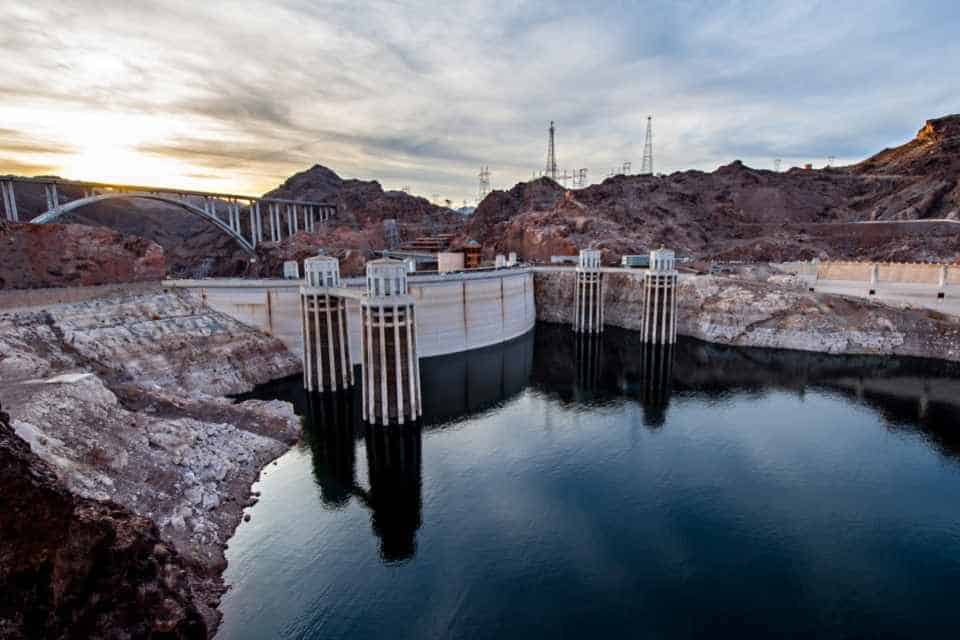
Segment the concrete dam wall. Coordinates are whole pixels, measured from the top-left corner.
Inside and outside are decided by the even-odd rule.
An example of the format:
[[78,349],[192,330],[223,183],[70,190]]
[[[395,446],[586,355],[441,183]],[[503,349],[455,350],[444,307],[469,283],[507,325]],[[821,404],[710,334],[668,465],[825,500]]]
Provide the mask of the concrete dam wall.
[[[410,275],[409,292],[415,301],[418,352],[421,358],[450,354],[497,344],[521,336],[532,329],[536,321],[533,274],[530,270],[518,268],[478,273],[455,273],[440,275]],[[295,354],[303,353],[300,320],[299,280],[257,280],[225,279],[221,280],[173,280],[164,282],[165,286],[192,289],[211,307],[279,339]],[[347,303],[348,327],[351,359],[354,364],[360,364],[360,304],[351,298]],[[364,286],[362,278],[344,279],[345,286]]]

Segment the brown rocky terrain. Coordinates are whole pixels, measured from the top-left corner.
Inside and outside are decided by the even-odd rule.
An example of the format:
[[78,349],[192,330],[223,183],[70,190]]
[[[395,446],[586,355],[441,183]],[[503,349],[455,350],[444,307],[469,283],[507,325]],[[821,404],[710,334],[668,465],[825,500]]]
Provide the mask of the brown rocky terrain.
[[308,170],[296,174],[265,196],[287,199],[320,201],[336,203],[339,217],[313,233],[302,232],[279,243],[264,243],[257,248],[257,260],[246,268],[245,275],[256,277],[275,277],[282,272],[282,263],[286,260],[302,260],[321,251],[341,259],[341,273],[346,276],[362,275],[366,260],[375,257],[375,251],[387,248],[382,221],[390,219],[396,220],[401,241],[435,233],[460,231],[464,224],[463,216],[449,209],[433,205],[425,199],[399,191],[384,191],[378,182],[341,178],[333,171],[319,164]]
[[[250,257],[240,251],[234,241],[213,225],[177,207],[161,202],[141,199],[121,200],[117,199],[93,203],[60,218],[64,225],[82,225],[108,228],[125,235],[143,238],[161,246],[165,253],[167,274],[177,276],[242,273]],[[25,221],[46,211],[46,201],[42,184],[21,184],[16,185],[17,204],[21,220]],[[64,202],[82,197],[81,189],[67,186],[60,189]]]
[[[28,624],[50,624],[50,632],[27,637],[181,637],[148,632],[154,623],[201,620],[199,638],[218,624],[217,604],[223,591],[224,547],[251,500],[250,489],[262,467],[286,451],[299,435],[299,422],[288,403],[251,400],[235,403],[222,395],[243,392],[262,382],[296,373],[301,363],[281,343],[208,308],[196,297],[183,291],[167,292],[157,286],[151,291],[114,294],[82,302],[0,314],[0,399],[9,414],[13,433],[0,436],[21,452],[27,444],[35,463],[18,456],[17,481],[0,476],[0,534],[0,624],[17,630]],[[34,486],[39,462],[57,482],[55,492],[44,479],[34,491],[30,510],[19,501],[18,488]],[[132,622],[127,632],[123,616],[136,616],[134,596],[142,598],[144,633]],[[17,602],[49,614],[49,619],[19,619]],[[31,541],[31,518],[59,529]],[[115,562],[115,568],[80,561],[89,547],[91,559]],[[160,579],[172,595],[167,598],[152,585]],[[82,615],[86,621],[71,632],[70,618]],[[15,560],[5,564],[6,548],[19,550]],[[97,600],[101,591],[109,588],[116,598]]]
[[[175,277],[279,276],[283,261],[317,253],[318,248],[338,257],[352,251],[347,257],[355,261],[374,256],[373,251],[385,248],[382,222],[386,219],[396,219],[402,239],[443,231],[460,230],[464,217],[449,209],[433,205],[425,199],[399,191],[385,191],[378,182],[342,178],[326,167],[316,165],[309,169],[293,175],[280,186],[264,195],[285,199],[330,202],[338,205],[338,217],[314,233],[301,232],[299,238],[285,238],[279,243],[265,242],[259,248],[255,262],[227,235],[210,223],[175,206],[160,202],[140,199],[104,201],[92,204],[62,217],[63,222],[110,228],[123,234],[147,239],[161,246],[165,252],[168,276]],[[47,208],[42,185],[18,184],[17,201],[22,219],[28,219],[43,212]],[[67,200],[81,197],[79,190],[64,186],[61,190]],[[42,259],[39,268],[47,268]]]
[[30,446],[15,434],[7,414],[0,411],[0,608],[0,638],[206,638],[208,629],[195,605],[185,563],[176,550],[162,541],[156,525],[115,503],[81,498],[65,488],[52,467],[32,452]]
[[0,221],[0,289],[15,289],[78,285],[96,285],[121,282],[161,281],[165,274],[165,259],[163,249],[155,243],[136,236],[126,236],[109,228],[59,224],[37,225]]
[[[914,140],[850,167],[815,170],[792,169],[783,173],[753,169],[736,161],[713,172],[686,171],[664,176],[618,176],[579,190],[566,190],[547,178],[519,184],[507,192],[491,192],[471,217],[465,234],[480,240],[487,256],[516,250],[526,260],[541,261],[588,246],[601,249],[608,265],[625,253],[641,253],[663,243],[693,257],[733,260],[777,260],[816,257],[886,259],[909,255],[914,259],[956,260],[960,255],[960,240],[953,239],[953,230],[895,224],[905,220],[960,219],[960,114],[928,121]],[[850,225],[871,220],[873,225]]]

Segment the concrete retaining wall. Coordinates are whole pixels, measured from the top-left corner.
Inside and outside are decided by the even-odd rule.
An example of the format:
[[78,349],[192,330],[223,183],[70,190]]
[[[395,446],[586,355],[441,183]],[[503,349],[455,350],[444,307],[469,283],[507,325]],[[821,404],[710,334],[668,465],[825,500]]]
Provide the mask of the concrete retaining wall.
[[[816,270],[817,281],[852,281],[869,283],[874,265],[877,266],[878,283],[921,284],[938,285],[944,268],[943,264],[925,263],[820,262]],[[960,265],[946,265],[946,279],[948,283],[960,284]]]
[[[410,277],[409,292],[416,302],[418,352],[422,358],[470,350],[504,342],[520,336],[532,329],[536,321],[536,309],[534,303],[533,273],[525,269],[505,269],[491,272]],[[223,279],[225,280],[165,281],[164,285],[195,289],[211,307],[280,339],[294,353],[302,353],[298,281]],[[347,308],[351,358],[355,364],[360,362],[360,314],[358,300],[348,299]],[[361,286],[364,279],[346,279],[346,286]]]
[[[815,277],[806,277],[807,285],[815,291],[865,298],[896,306],[906,305],[936,310],[946,314],[960,315],[960,266],[923,263],[822,262],[819,266]],[[871,284],[871,276],[875,264],[877,268],[877,281]],[[945,267],[946,271],[945,286],[940,286],[941,277]]]

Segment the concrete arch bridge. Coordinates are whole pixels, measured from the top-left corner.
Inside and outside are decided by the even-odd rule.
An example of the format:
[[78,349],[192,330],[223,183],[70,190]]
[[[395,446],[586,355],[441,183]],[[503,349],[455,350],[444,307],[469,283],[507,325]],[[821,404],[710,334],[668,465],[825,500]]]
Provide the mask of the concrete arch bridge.
[[312,231],[337,215],[337,205],[325,202],[294,200],[166,188],[42,178],[0,177],[0,195],[6,220],[20,222],[17,201],[17,187],[23,188],[29,185],[42,186],[46,199],[46,211],[28,221],[35,224],[49,223],[90,204],[112,199],[144,199],[162,202],[176,206],[212,224],[233,238],[247,253],[254,254],[257,244],[266,241],[279,241],[302,230]]

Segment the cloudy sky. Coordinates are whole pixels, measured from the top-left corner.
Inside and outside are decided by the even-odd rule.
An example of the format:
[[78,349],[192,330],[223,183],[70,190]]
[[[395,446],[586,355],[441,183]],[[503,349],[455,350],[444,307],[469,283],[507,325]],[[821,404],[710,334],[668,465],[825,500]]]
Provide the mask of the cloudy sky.
[[854,161],[912,137],[926,118],[960,112],[960,2],[863,2],[560,2],[309,2],[305,0],[262,2],[0,0],[0,173],[35,174],[257,193],[267,190],[292,173],[319,162],[347,177],[376,178],[386,187],[460,201],[475,199],[480,165],[489,165],[494,188],[507,188],[544,168],[548,121],[556,120],[558,166],[571,170],[586,166],[596,182],[626,160],[639,170],[646,116],[653,115],[655,170],[712,169],[738,158],[753,166],[771,169],[775,156],[789,164]]

